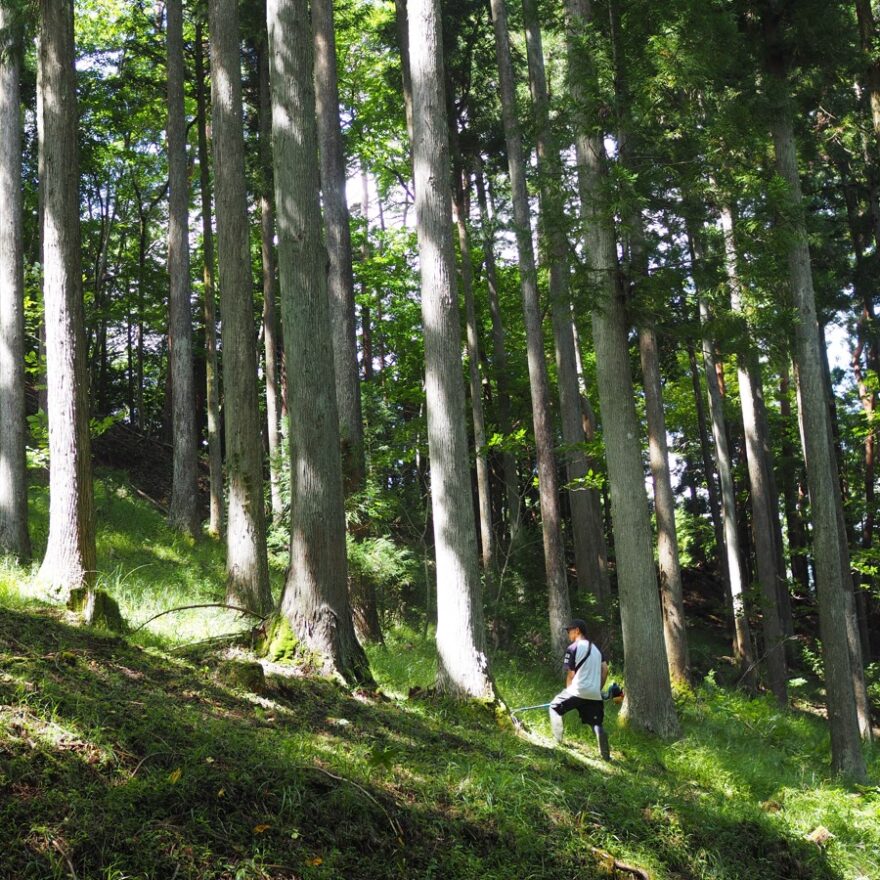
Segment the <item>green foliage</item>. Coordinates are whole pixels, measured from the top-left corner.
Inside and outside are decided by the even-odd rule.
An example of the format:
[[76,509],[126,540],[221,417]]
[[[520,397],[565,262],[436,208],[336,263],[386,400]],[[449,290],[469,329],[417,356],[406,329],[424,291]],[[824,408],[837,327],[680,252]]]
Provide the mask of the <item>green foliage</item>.
[[361,578],[374,585],[381,608],[393,618],[399,618],[403,609],[412,605],[415,596],[421,594],[424,587],[423,564],[411,549],[404,544],[395,542],[386,536],[366,537],[359,540],[349,536],[348,543],[348,559],[350,576]]

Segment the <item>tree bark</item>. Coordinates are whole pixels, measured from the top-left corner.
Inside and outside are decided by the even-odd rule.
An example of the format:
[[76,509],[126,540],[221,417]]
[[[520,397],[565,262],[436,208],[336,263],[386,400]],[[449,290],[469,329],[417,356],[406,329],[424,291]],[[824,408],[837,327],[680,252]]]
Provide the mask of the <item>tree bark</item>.
[[[654,307],[644,289],[650,272],[644,222],[640,206],[633,202],[624,221],[623,248],[626,258],[625,271],[630,283],[629,295],[636,301],[639,346],[645,402],[649,457],[654,491],[653,500],[657,532],[657,549],[664,633],[670,676],[673,683],[687,687],[690,682],[689,662],[681,569],[675,519],[675,502],[671,479],[656,329],[652,314]],[[637,129],[629,112],[628,73],[623,58],[620,13],[616,0],[611,0],[609,7],[612,55],[614,65],[619,157],[621,164],[636,177],[640,171],[635,158]]]
[[649,448],[649,458],[654,488],[654,507],[657,523],[657,539],[660,585],[665,643],[671,681],[679,685],[688,685],[690,681],[690,669],[682,581],[675,521],[675,504],[671,480],[656,335],[653,324],[643,323],[639,328],[639,346],[644,386]]
[[272,87],[273,144],[275,160],[275,195],[278,214],[279,258],[282,315],[288,367],[297,378],[288,388],[291,459],[291,523],[290,566],[280,608],[301,641],[325,658],[325,671],[339,674],[348,684],[372,683],[368,662],[354,631],[348,593],[343,483],[326,272],[328,255],[322,238],[312,42],[307,7],[296,0],[268,0],[267,9]]
[[77,133],[78,117],[75,84],[74,15],[72,0],[40,0],[39,64],[42,95],[39,129],[43,195],[43,288],[45,309],[50,468],[50,503],[48,544],[38,577],[54,596],[65,600],[72,588],[93,584],[96,571],[95,518],[91,465],[91,454],[80,257],[81,245],[79,210]]
[[272,516],[277,523],[284,514],[281,488],[281,468],[283,449],[281,434],[276,303],[275,214],[274,209],[272,139],[272,113],[268,48],[262,44],[259,48],[259,94],[260,106],[259,115],[261,182],[260,202],[263,297],[263,328],[267,424],[269,455],[270,492]]
[[742,675],[742,681],[751,691],[756,687],[755,663],[744,593],[746,578],[744,571],[738,531],[732,466],[721,390],[718,378],[718,365],[714,342],[708,328],[709,310],[705,300],[701,299],[699,304],[703,338],[703,354],[711,422],[716,454],[716,464],[721,492],[721,510],[734,628],[733,650]]
[[[498,425],[503,436],[509,436],[512,431],[512,427],[505,332],[500,309],[494,247],[494,240],[481,161],[478,154],[475,158],[475,181],[480,217],[481,238],[488,293],[488,300],[492,329],[492,356],[497,394],[497,413]],[[509,449],[503,449],[501,455],[507,514],[507,526],[511,542],[515,540],[520,524],[520,502],[519,483],[515,456]]]
[[[606,518],[603,508],[603,493],[597,487],[590,487],[586,491],[591,521],[597,524],[595,535],[598,557],[600,594],[603,602],[608,603],[611,598],[611,591],[608,560],[608,550],[606,540]],[[575,349],[576,370],[578,385],[580,410],[585,440],[590,443],[597,439],[598,425],[595,413],[588,396],[581,351],[581,345],[576,320],[571,315],[571,328]],[[587,459],[588,468],[595,469],[601,464],[592,456]]]
[[589,278],[595,303],[592,318],[598,383],[611,498],[627,685],[622,717],[632,725],[666,737],[677,736],[680,730],[672,697],[652,543],[628,347],[628,323],[619,279],[612,210],[608,203],[603,134],[589,90],[596,88],[596,76],[586,38],[593,17],[590,0],[565,0],[568,87],[573,100],[579,194]]
[[[17,40],[0,41],[0,129],[4,134],[0,141],[0,378],[0,514],[0,555],[9,554],[24,562],[29,560],[31,551],[28,527],[26,443],[24,314],[22,170],[21,144],[22,128],[19,85],[21,48]],[[11,25],[11,14],[0,6],[0,35]]]
[[203,308],[205,328],[206,398],[210,497],[209,520],[209,533],[215,536],[223,535],[224,486],[221,441],[219,369],[217,350],[214,238],[212,220],[212,197],[207,127],[207,98],[206,94],[202,26],[200,21],[196,26],[195,55],[197,98],[198,156],[199,160],[203,245]]
[[228,492],[227,539],[227,601],[264,613],[273,607],[269,585],[265,519],[262,482],[262,446],[257,392],[256,357],[243,137],[238,12],[236,0],[209,0],[212,87],[212,115],[222,333],[225,404],[224,411]]
[[[864,477],[865,509],[861,531],[861,547],[866,550],[872,548],[876,516],[876,450],[877,434],[875,414],[879,403],[875,377],[880,377],[880,347],[875,327],[876,321],[873,299],[873,288],[865,258],[865,236],[861,232],[861,217],[853,185],[848,182],[850,175],[847,163],[842,160],[835,163],[844,182],[843,187],[847,210],[848,225],[855,259],[855,269],[853,283],[858,312],[856,345],[852,352],[851,365],[864,412],[866,431],[864,441]],[[865,606],[870,594],[866,590],[860,574],[853,573],[863,657],[871,657],[871,646]],[[873,371],[875,381],[871,380],[865,370]]]
[[608,626],[608,610],[601,568],[601,519],[595,518],[596,508],[590,504],[589,488],[584,484],[590,470],[584,446],[585,438],[581,413],[576,356],[571,316],[569,242],[564,228],[565,212],[562,164],[557,143],[550,124],[549,98],[536,0],[522,0],[533,111],[535,115],[540,193],[540,209],[546,262],[549,266],[550,307],[555,346],[558,386],[570,509],[572,541],[579,584],[592,594],[600,629]]
[[877,28],[871,0],[855,0],[860,37],[862,48],[867,56],[866,81],[873,129],[876,142],[875,147],[875,153],[880,144],[880,57],[878,57],[876,45],[878,38]]
[[[361,289],[361,294],[365,303],[361,308],[361,337],[363,372],[363,378],[365,382],[371,382],[374,378],[372,328],[371,308],[366,303],[370,293],[368,282],[364,279]],[[362,189],[362,195],[361,208],[364,221],[364,238],[362,247],[361,258],[364,262],[369,260],[371,251],[370,240],[369,207],[370,203],[369,192],[369,181],[366,166],[362,164],[360,169]]]
[[452,232],[449,150],[444,82],[441,20],[438,0],[409,0],[407,5],[413,101],[421,110],[414,117],[413,155],[425,349],[427,415],[436,560],[437,606],[438,688],[454,695],[495,700],[495,693],[486,653],[465,428],[465,393],[460,361],[461,339],[455,280],[455,261]]
[[320,163],[320,174],[329,262],[328,283],[340,437],[345,491],[350,494],[363,488],[365,473],[363,425],[357,356],[352,245],[346,190],[345,158],[339,116],[339,96],[332,0],[312,0],[312,21],[315,51],[315,87]]
[[171,526],[194,537],[199,535],[199,518],[197,480],[198,467],[192,345],[191,288],[189,242],[189,178],[187,164],[187,136],[184,96],[185,69],[183,31],[183,0],[166,0],[167,76],[167,142],[169,185],[168,267],[170,283],[169,304],[169,357],[171,374],[173,471],[169,519]]
[[570,615],[570,603],[567,582],[556,464],[549,403],[549,387],[544,351],[543,331],[532,236],[521,132],[517,117],[514,74],[511,57],[505,0],[491,0],[503,119],[512,196],[514,220],[526,332],[526,343],[537,461],[538,483],[548,596],[550,641],[553,650],[561,656],[566,646],[565,624]]
[[797,476],[795,463],[797,456],[793,439],[797,434],[797,430],[790,427],[792,420],[790,393],[790,381],[787,366],[780,380],[778,393],[779,411],[785,427],[782,433],[780,471],[788,540],[789,558],[793,577],[805,596],[811,592],[811,580],[809,568],[809,549],[806,532],[800,513],[801,506],[799,502],[803,494],[800,490],[800,482]]
[[858,781],[867,780],[866,764],[861,749],[851,659],[846,630],[846,589],[841,580],[849,576],[848,548],[841,540],[839,520],[842,516],[834,453],[830,440],[830,425],[822,371],[811,265],[786,76],[785,68],[773,70],[773,63],[769,62],[770,85],[775,103],[771,126],[777,171],[788,186],[788,266],[791,289],[797,316],[794,349],[804,428],[803,438],[813,522],[813,543],[831,739],[832,763],[834,771]]
[[486,449],[486,432],[482,396],[482,384],[480,372],[480,350],[477,326],[473,284],[473,269],[468,228],[465,190],[461,177],[461,157],[458,153],[455,134],[451,133],[455,151],[453,196],[460,255],[460,287],[465,304],[466,334],[468,358],[468,372],[474,439],[479,519],[480,545],[485,593],[492,597],[495,593],[495,547],[492,519],[488,459]]
[[[764,646],[764,661],[770,689],[780,705],[787,706],[787,675],[782,628],[778,604],[776,546],[773,519],[776,515],[776,503],[770,494],[770,482],[759,417],[757,399],[760,395],[760,368],[751,346],[748,351],[738,353],[737,369],[749,480],[752,517],[752,531],[755,547],[757,575],[761,591]],[[726,204],[721,209],[721,225],[724,241],[724,260],[733,315],[744,316],[743,293],[739,275],[733,212]]]

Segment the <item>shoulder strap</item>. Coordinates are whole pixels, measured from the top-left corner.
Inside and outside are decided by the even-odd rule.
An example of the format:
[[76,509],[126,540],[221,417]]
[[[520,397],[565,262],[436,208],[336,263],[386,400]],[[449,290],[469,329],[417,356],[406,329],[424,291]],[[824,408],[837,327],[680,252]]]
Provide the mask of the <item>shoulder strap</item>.
[[593,647],[591,642],[588,643],[589,646],[587,651],[583,658],[575,665],[574,670],[576,672],[579,670],[589,657],[591,653]]

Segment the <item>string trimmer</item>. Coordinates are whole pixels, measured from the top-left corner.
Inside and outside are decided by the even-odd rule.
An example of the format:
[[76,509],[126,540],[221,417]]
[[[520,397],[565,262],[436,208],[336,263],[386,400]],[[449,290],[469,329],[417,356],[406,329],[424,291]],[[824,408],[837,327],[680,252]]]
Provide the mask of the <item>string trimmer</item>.
[[[606,691],[602,691],[602,700],[610,700],[618,704],[622,702],[624,697],[624,692],[621,686],[613,681]],[[546,703],[521,707],[511,710],[511,716],[515,725],[521,726],[521,719],[514,717],[519,713],[535,710],[544,709],[548,709],[552,703]]]

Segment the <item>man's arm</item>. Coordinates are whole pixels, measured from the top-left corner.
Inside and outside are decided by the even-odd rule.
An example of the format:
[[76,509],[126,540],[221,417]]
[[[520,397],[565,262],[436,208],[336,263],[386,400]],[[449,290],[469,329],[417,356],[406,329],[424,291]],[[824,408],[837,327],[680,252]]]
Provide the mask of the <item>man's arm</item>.
[[575,673],[573,670],[568,670],[566,677],[566,687],[570,686],[573,680]]
[[601,665],[601,687],[605,687],[604,686],[608,676],[608,666],[607,662],[603,661]]

